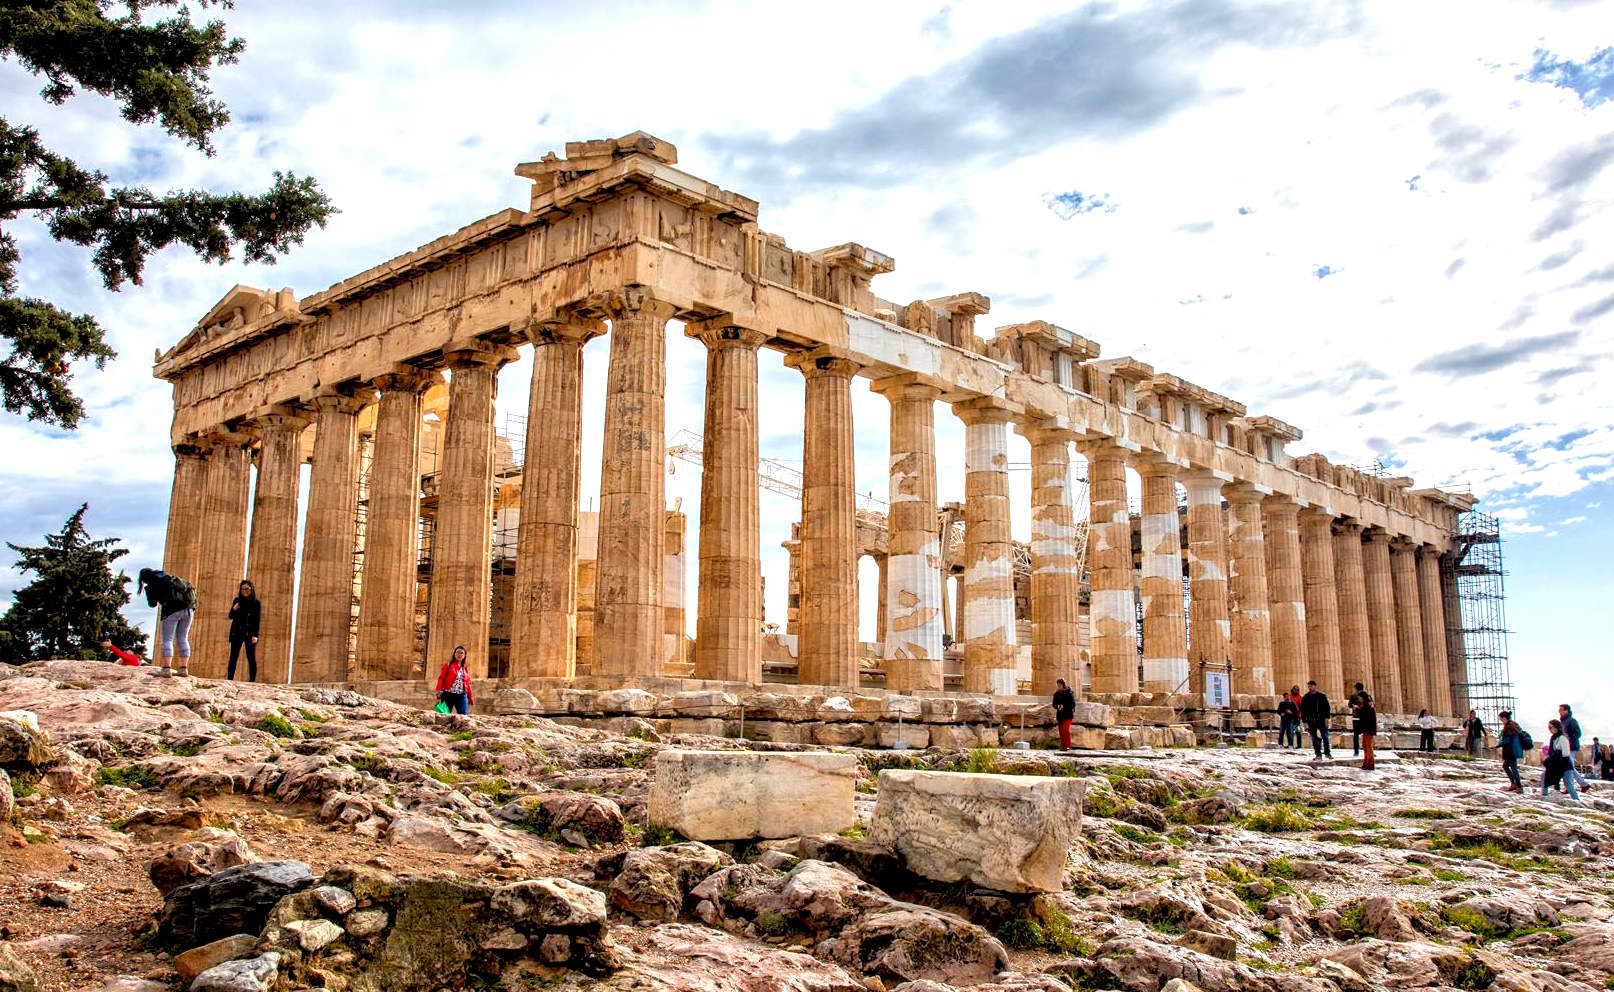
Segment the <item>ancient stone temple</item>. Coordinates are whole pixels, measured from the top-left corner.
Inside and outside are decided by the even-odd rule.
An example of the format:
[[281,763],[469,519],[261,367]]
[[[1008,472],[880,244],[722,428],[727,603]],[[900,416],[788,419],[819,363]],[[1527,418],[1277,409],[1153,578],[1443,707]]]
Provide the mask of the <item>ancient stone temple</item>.
[[[805,685],[928,693],[958,687],[973,693],[1048,692],[1059,677],[1094,694],[1202,692],[1207,672],[1230,672],[1234,693],[1268,695],[1315,677],[1337,702],[1356,680],[1372,685],[1384,712],[1455,712],[1462,659],[1449,656],[1442,558],[1471,499],[1289,453],[1301,430],[1132,358],[1100,358],[1100,344],[1042,320],[977,332],[991,301],[973,291],[903,304],[878,298],[872,285],[895,261],[858,243],[800,252],[757,226],[758,203],[682,171],[669,144],[640,132],[619,139],[578,142],[515,171],[532,181],[530,204],[498,212],[311,296],[236,287],[156,363],[155,374],[173,384],[175,473],[164,567],[195,580],[204,604],[196,643],[223,643],[223,605],[249,571],[263,596],[285,604],[300,587],[294,632],[287,611],[272,611],[259,646],[267,679],[319,682],[410,678],[421,662],[414,620],[421,612],[430,671],[459,643],[487,675],[493,603],[509,609],[496,673],[511,679],[575,678],[583,613],[591,679],[621,682],[667,674],[754,685],[764,681],[757,375],[761,351],[778,352],[805,380],[801,514],[791,540],[794,679]],[[668,568],[682,568],[683,519],[666,505],[666,335],[672,326],[708,350],[693,651],[684,658],[685,604]],[[861,526],[853,468],[852,389],[867,387],[890,402],[890,506],[877,541],[883,576],[880,656],[860,667],[856,586]],[[608,334],[609,355],[600,492],[581,493],[583,345]],[[534,354],[524,451],[501,452],[495,430],[496,374],[524,347]],[[966,445],[961,547],[951,541],[953,512],[937,505],[936,404],[963,421]],[[1030,442],[1032,542],[1022,549],[1010,538],[1009,434]],[[1128,507],[1127,470],[1141,477],[1141,513]],[[201,674],[222,674],[219,653],[202,651]],[[438,452],[430,471],[421,462],[425,434]],[[581,527],[580,506],[597,497],[597,516]],[[299,507],[299,478],[308,463],[307,506]]]

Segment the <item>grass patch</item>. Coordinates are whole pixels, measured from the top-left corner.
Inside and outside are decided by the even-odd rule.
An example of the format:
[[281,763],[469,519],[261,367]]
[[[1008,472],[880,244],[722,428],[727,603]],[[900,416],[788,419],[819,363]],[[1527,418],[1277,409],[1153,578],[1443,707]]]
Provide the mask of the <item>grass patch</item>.
[[1343,909],[1339,914],[1342,928],[1357,936],[1367,936],[1367,931],[1365,921],[1365,902],[1357,902]]
[[669,828],[654,824],[649,824],[642,828],[640,840],[640,846],[647,847],[658,847],[667,846],[679,843],[681,839],[677,833]]
[[1268,861],[1266,868],[1267,874],[1274,877],[1284,879],[1293,879],[1295,875],[1295,867],[1292,859],[1286,856],[1281,856]]
[[429,765],[423,765],[421,770],[426,776],[446,785],[453,785],[460,781],[461,776],[455,772]]
[[204,742],[199,739],[191,739],[178,742],[165,748],[171,755],[182,757],[193,757],[199,754],[203,748]]
[[1463,964],[1458,967],[1450,977],[1451,984],[1457,988],[1477,992],[1488,989],[1497,978],[1497,973],[1474,956],[1470,956]]
[[10,783],[12,794],[14,799],[26,798],[34,795],[37,791],[33,782],[25,780],[21,777],[13,776]]
[[470,783],[470,790],[501,800],[508,798],[513,794],[508,780],[502,777],[490,777]]
[[764,910],[756,917],[756,925],[759,932],[768,936],[782,937],[790,932],[789,921],[783,914],[773,910]]
[[868,833],[867,826],[861,823],[857,823],[840,832],[840,836],[856,840],[867,839]]
[[152,789],[160,787],[160,781],[156,773],[149,768],[140,766],[130,766],[122,768],[112,768],[102,767],[98,773],[99,784],[106,786],[114,786],[133,789]]
[[1148,925],[1157,932],[1169,936],[1180,936],[1186,933],[1186,929],[1182,925],[1170,920],[1157,920],[1150,921]]
[[1280,833],[1308,831],[1316,828],[1316,820],[1308,810],[1288,803],[1273,803],[1254,806],[1238,821],[1240,826],[1250,830],[1266,833]]
[[298,712],[304,721],[319,724],[327,723],[328,718],[320,715],[318,713],[307,710],[299,709]]
[[1414,808],[1394,811],[1391,815],[1396,818],[1419,820],[1441,820],[1456,819],[1456,814],[1447,810]]
[[622,767],[632,769],[639,768],[655,754],[654,750],[646,749],[623,757],[622,762]]
[[299,729],[283,716],[275,713],[265,715],[254,727],[277,738],[296,738],[300,736]]
[[1433,868],[1431,870],[1435,879],[1441,881],[1454,882],[1463,881],[1466,876],[1461,872],[1455,870],[1442,868]]
[[979,746],[971,750],[961,770],[970,773],[994,774],[1000,772],[997,752],[994,748]]
[[1140,779],[1149,777],[1148,771],[1137,766],[1127,765],[1102,767],[1099,772],[1113,783],[1128,779]]
[[503,766],[491,757],[478,757],[478,752],[467,750],[459,752],[456,762],[460,770],[468,772],[488,774],[503,771]]
[[1012,919],[994,933],[1005,945],[1013,949],[1028,950],[1040,949],[1068,956],[1091,957],[1095,949],[1093,945],[1078,935],[1069,916],[1055,909],[1041,922],[1022,918]]
[[447,740],[451,742],[463,742],[471,740],[474,736],[474,731],[467,729],[463,729],[451,733],[447,735]]
[[1157,842],[1161,839],[1160,835],[1152,831],[1122,822],[1112,824],[1112,828],[1116,834],[1133,843],[1148,844]]
[[1132,800],[1108,789],[1098,789],[1087,793],[1083,798],[1084,814],[1104,818],[1115,818],[1121,815],[1124,810],[1132,804]]

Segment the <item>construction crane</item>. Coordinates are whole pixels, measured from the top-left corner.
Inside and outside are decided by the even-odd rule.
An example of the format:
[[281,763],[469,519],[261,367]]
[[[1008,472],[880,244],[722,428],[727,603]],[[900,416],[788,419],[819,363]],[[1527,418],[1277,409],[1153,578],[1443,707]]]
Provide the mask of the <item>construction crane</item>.
[[[799,501],[802,497],[803,477],[799,469],[779,461],[764,457],[759,459],[759,483],[761,487]],[[702,466],[702,437],[687,429],[680,429],[674,436],[667,449],[668,474],[674,474],[676,469],[673,460],[680,460],[696,466]],[[888,510],[887,502],[869,493],[857,495],[857,509],[885,514]]]

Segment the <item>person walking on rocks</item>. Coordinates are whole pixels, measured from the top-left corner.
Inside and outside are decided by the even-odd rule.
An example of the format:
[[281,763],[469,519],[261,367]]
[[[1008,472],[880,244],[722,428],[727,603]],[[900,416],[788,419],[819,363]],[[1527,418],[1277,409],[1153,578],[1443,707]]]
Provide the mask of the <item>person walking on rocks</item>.
[[1432,753],[1436,751],[1435,736],[1438,720],[1428,713],[1427,709],[1421,709],[1418,718],[1417,723],[1420,729],[1420,738],[1419,751]]
[[1573,749],[1563,723],[1557,719],[1549,721],[1550,736],[1545,755],[1541,780],[1541,796],[1548,796],[1552,788],[1561,784],[1566,790],[1571,800],[1578,801],[1579,795],[1572,772],[1574,763]]
[[450,660],[442,666],[436,684],[436,691],[438,700],[447,704],[451,712],[463,715],[468,713],[469,706],[474,704],[471,681],[466,664],[466,650],[464,646],[456,646]]
[[1523,731],[1513,719],[1511,711],[1505,710],[1498,714],[1501,724],[1496,748],[1500,754],[1504,771],[1510,783],[1504,790],[1510,792],[1522,792],[1522,783],[1518,769],[1518,762],[1523,756],[1528,745]]
[[1477,715],[1476,711],[1471,709],[1463,724],[1466,748],[1469,757],[1479,758],[1480,751],[1486,740],[1486,729],[1482,719]]
[[1277,710],[1280,720],[1279,748],[1298,747],[1300,714],[1297,699],[1299,695],[1298,686],[1294,686],[1291,691],[1283,696],[1277,706]]
[[1580,749],[1582,734],[1578,721],[1573,715],[1571,707],[1567,704],[1560,704],[1558,708],[1559,720],[1570,750],[1570,767],[1566,777],[1583,790],[1588,788],[1589,782],[1580,770]]
[[1374,744],[1378,731],[1377,713],[1370,693],[1360,692],[1361,702],[1357,712],[1357,724],[1362,750],[1362,770],[1371,770],[1375,768],[1375,760]]
[[1367,696],[1363,682],[1355,682],[1354,691],[1348,699],[1348,705],[1351,717],[1353,756],[1359,754],[1361,750],[1361,734],[1359,720],[1359,710]]
[[1057,723],[1061,749],[1069,751],[1072,747],[1071,736],[1071,727],[1074,715],[1075,698],[1073,693],[1062,678],[1055,681],[1057,687],[1052,698],[1052,704]]
[[162,662],[160,671],[163,676],[174,674],[173,661],[177,649],[179,660],[177,675],[188,676],[188,661],[191,654],[188,633],[198,601],[194,587],[186,580],[177,576],[171,576],[159,569],[140,569],[137,581],[137,592],[144,591],[149,606],[159,609]]
[[253,583],[244,579],[239,585],[238,593],[229,609],[230,629],[229,634],[230,652],[226,679],[234,681],[239,656],[244,647],[247,660],[249,682],[256,682],[256,645],[258,641],[261,616],[261,602],[256,598]]
[[1325,693],[1319,690],[1316,683],[1313,679],[1307,683],[1308,690],[1301,700],[1299,709],[1301,718],[1306,727],[1314,749],[1315,760],[1319,760],[1326,756],[1332,758],[1328,722],[1332,715],[1330,701]]

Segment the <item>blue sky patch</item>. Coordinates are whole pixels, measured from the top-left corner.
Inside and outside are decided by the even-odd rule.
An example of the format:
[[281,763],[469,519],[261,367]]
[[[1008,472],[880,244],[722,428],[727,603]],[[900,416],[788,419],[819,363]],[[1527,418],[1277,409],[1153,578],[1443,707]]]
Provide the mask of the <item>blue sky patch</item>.
[[1078,215],[1099,211],[1106,213],[1114,213],[1119,205],[1108,193],[1086,194],[1076,190],[1061,193],[1049,193],[1044,195],[1043,201],[1046,206],[1062,219],[1068,220]]
[[1583,62],[1562,59],[1544,49],[1537,49],[1534,54],[1534,62],[1528,71],[1515,77],[1533,82],[1543,82],[1574,91],[1585,107],[1592,108],[1614,98],[1614,47],[1606,47],[1595,52]]

